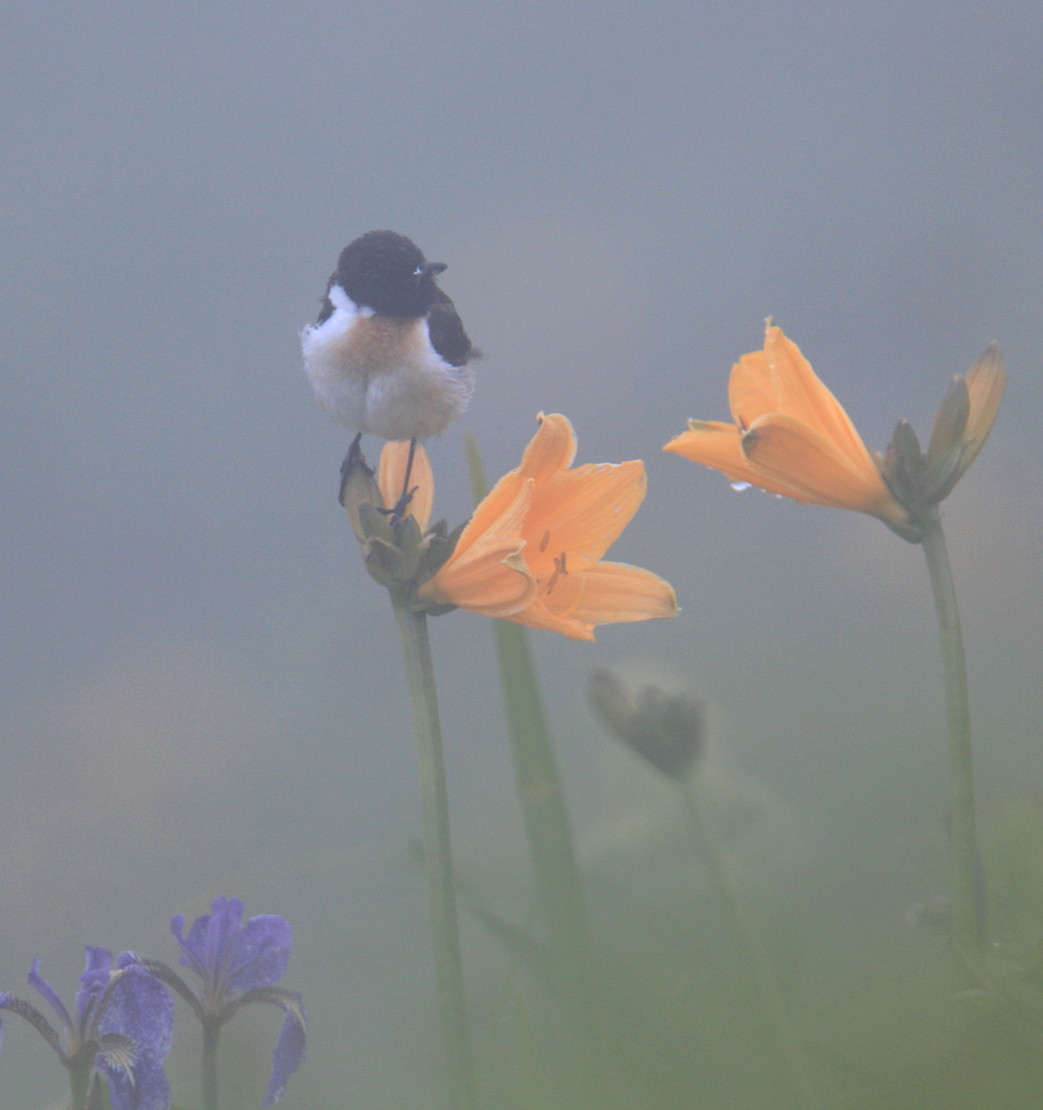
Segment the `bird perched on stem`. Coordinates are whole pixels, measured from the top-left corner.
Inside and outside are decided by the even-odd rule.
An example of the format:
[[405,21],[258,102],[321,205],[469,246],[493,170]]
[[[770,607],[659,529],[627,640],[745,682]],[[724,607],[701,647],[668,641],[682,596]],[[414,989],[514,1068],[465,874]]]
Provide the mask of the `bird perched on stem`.
[[[450,298],[436,285],[435,278],[447,268],[444,263],[428,261],[411,239],[389,230],[370,231],[344,248],[329,282],[317,322],[301,331],[304,369],[322,406],[337,420],[358,432],[348,458],[357,453],[361,433],[372,433],[388,440],[408,440],[412,444],[438,434],[465,410],[474,388],[474,375],[467,362],[477,355]],[[392,515],[400,517],[409,497],[409,467],[401,497]]]

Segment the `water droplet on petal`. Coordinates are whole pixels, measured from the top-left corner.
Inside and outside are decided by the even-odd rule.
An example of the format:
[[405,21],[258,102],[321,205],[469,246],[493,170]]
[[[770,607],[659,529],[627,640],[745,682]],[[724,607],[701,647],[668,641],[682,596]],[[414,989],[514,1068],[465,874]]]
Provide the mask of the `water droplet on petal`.
[[732,489],[738,492],[742,492],[751,488],[751,483],[743,481],[734,481],[730,483]]

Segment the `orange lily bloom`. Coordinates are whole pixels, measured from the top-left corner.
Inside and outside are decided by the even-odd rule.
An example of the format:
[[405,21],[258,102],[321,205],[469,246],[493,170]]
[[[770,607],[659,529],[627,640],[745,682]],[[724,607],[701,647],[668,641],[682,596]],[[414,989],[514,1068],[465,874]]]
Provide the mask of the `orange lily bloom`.
[[[576,437],[570,422],[563,415],[540,416],[540,426],[524,453],[520,466],[503,477],[482,501],[459,537],[454,553],[431,579],[419,586],[418,599],[435,604],[453,604],[470,611],[505,618],[531,627],[551,629],[574,639],[593,640],[595,625],[676,616],[675,592],[665,580],[645,569],[602,560],[604,554],[630,521],[644,497],[646,483],[644,465],[640,461],[570,468],[576,452]],[[386,495],[396,487],[393,473],[385,486],[383,458],[380,482]],[[389,444],[385,449],[402,451],[403,445]],[[427,519],[417,519],[423,529]]]
[[[521,532],[532,491],[526,488],[486,512],[483,518],[484,530],[464,544],[465,534],[474,527],[474,518],[461,536],[450,562],[456,569],[448,577],[455,588],[455,597],[436,597],[433,590],[422,587],[419,593],[424,600],[452,604],[486,616],[509,617],[531,602],[536,593],[537,585],[521,554],[524,543]],[[426,451],[419,443],[416,448],[410,478],[412,494],[404,515],[414,517],[421,533],[427,531],[433,504],[433,474]],[[377,479],[384,505],[395,505],[402,489],[409,450],[409,442],[392,441],[385,444],[381,454]]]
[[663,449],[723,472],[731,481],[746,483],[800,502],[856,510],[880,518],[902,536],[915,541],[919,534],[906,508],[896,499],[882,476],[879,465],[866,446],[843,408],[814,372],[796,344],[768,320],[763,349],[743,356],[733,367],[729,384],[729,403],[734,423],[689,420],[689,429],[666,444]]

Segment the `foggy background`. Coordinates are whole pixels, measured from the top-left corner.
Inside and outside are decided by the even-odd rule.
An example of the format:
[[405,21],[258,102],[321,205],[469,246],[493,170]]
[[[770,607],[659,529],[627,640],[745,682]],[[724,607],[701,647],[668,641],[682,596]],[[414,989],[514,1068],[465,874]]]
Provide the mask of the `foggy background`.
[[[349,435],[321,411],[301,370],[297,330],[313,319],[340,248],[367,229],[392,227],[450,266],[441,279],[484,357],[469,413],[432,445],[437,514],[456,524],[469,514],[462,436],[474,433],[491,477],[516,465],[540,410],[567,413],[579,436],[578,462],[646,460],[648,499],[611,556],[651,568],[674,583],[683,610],[677,621],[603,627],[592,646],[537,632],[532,639],[585,853],[611,823],[613,754],[583,708],[591,668],[635,663],[683,677],[711,701],[718,750],[794,818],[797,869],[824,875],[811,915],[835,928],[855,884],[883,891],[872,910],[888,921],[943,882],[944,732],[941,673],[923,556],[872,519],[731,490],[723,478],[660,450],[692,418],[727,418],[727,375],[737,356],[759,347],[769,313],[799,345],[875,449],[903,416],[925,437],[949,380],[998,339],[1008,360],[1009,386],[991,442],[947,504],[946,521],[967,639],[981,812],[1041,786],[1043,389],[1039,333],[1043,287],[1043,12],[1037,3],[379,3],[40,3],[10,6],[3,33],[0,500],[0,988],[23,994],[31,959],[70,1001],[87,942],[175,960],[166,922],[228,892],[295,925],[295,949],[284,984],[303,991],[310,1015],[309,1058],[282,1104],[295,1108],[395,1089],[398,1106],[438,1106],[438,1090],[416,1093],[408,1072],[438,1065],[423,889],[407,847],[420,828],[411,729],[389,601],[363,570],[335,489]],[[487,620],[457,612],[431,622],[460,866],[473,875],[521,887],[526,880]],[[64,1094],[64,1075],[33,1030],[7,1016],[0,1071],[2,1105],[37,1107]],[[938,842],[938,857],[902,885],[889,868],[902,836]],[[274,1015],[257,1020],[261,1072],[278,1024]],[[478,965],[497,954],[468,926]]]

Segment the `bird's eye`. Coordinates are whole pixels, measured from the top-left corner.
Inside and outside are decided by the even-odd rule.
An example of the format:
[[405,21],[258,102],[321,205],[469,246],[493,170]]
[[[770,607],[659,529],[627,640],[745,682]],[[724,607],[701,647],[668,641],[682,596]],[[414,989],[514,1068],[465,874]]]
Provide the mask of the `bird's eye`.
[[423,275],[425,271],[424,265],[420,263],[413,272],[412,276],[419,277]]

